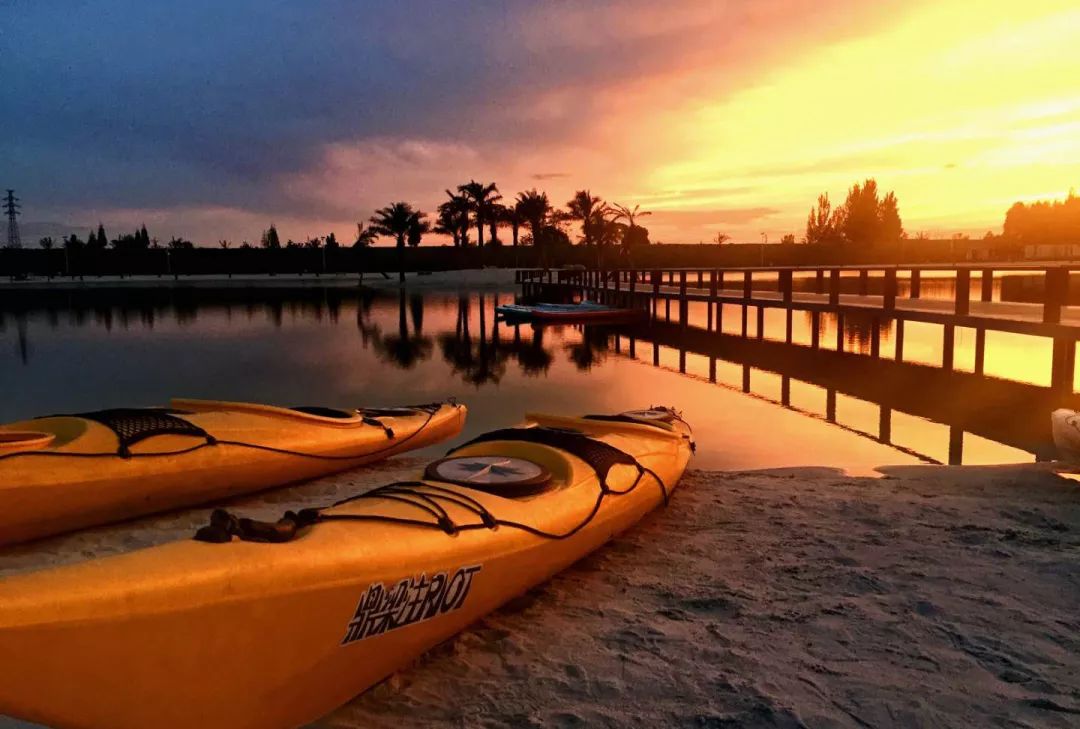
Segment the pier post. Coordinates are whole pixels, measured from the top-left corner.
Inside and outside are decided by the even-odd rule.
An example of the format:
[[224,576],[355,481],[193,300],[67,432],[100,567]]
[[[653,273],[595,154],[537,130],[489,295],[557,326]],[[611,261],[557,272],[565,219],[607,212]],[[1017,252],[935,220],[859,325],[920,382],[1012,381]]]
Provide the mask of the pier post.
[[752,297],[752,271],[744,271],[743,294],[743,302],[748,304]]
[[834,268],[830,270],[829,295],[829,306],[838,306],[839,302],[840,278],[840,273],[839,269]]
[[889,312],[894,311],[897,292],[897,272],[895,268],[885,269],[884,278],[883,303],[883,310]]
[[652,318],[654,322],[658,319],[658,314],[660,281],[661,272],[657,270],[653,270],[650,275],[652,286]]
[[811,348],[815,350],[819,349],[820,345],[820,327],[821,315],[819,311],[815,310],[811,312]]
[[949,372],[953,371],[954,355],[955,329],[954,325],[948,324],[943,326],[943,344],[942,367],[945,371]]
[[896,321],[895,338],[895,361],[899,362],[903,362],[904,334],[904,320],[900,319]]
[[815,293],[821,294],[825,292],[824,273],[824,269],[818,269],[815,273]]
[[1069,284],[1069,268],[1051,268],[1045,272],[1045,284],[1043,318],[1044,323],[1060,323],[1061,317],[1061,308],[1067,303]]
[[983,269],[981,276],[981,301],[986,302],[991,302],[993,297],[993,269]]
[[682,375],[686,373],[686,348],[679,348],[679,371]]
[[844,350],[844,318],[842,312],[837,312],[836,317],[836,351],[841,354]]
[[707,309],[707,331],[713,331],[713,311],[715,306],[717,309],[717,318],[719,318],[719,309],[720,305],[717,301],[718,286],[717,285],[717,271],[713,270],[710,275],[709,298]]
[[684,328],[687,326],[688,312],[687,289],[687,271],[681,270],[679,276],[679,313],[680,327]]
[[778,283],[783,302],[786,304],[790,304],[792,300],[793,286],[793,275],[791,270],[783,270],[779,272],[779,279]]
[[920,298],[921,292],[921,269],[914,269],[911,271],[910,286],[910,292],[909,297],[912,299],[916,299]]
[[879,412],[879,421],[878,428],[880,441],[887,444],[891,443],[891,409],[881,404]]
[[716,383],[716,357],[709,357],[709,373],[708,375],[710,383]]
[[744,303],[741,307],[741,333],[743,338],[748,337],[748,311],[749,305]]
[[968,316],[970,307],[970,270],[966,269],[960,269],[956,272],[955,313],[958,316]]
[[750,364],[744,364],[742,371],[742,391],[745,393],[750,393],[751,389]]
[[979,375],[984,374],[986,334],[986,330],[980,327],[976,329],[974,360],[974,374]]
[[765,307],[762,305],[757,307],[757,320],[756,318],[757,330],[756,334],[758,340],[764,340],[764,330],[765,326],[764,315]]
[[859,296],[867,296],[869,292],[869,272],[866,268],[859,271]]
[[950,426],[949,435],[948,458],[948,465],[961,465],[962,461],[963,441],[963,431],[959,426]]
[[874,317],[871,322],[871,351],[870,355],[872,359],[878,359],[880,355],[880,322],[878,318]]
[[834,423],[836,422],[836,389],[828,389],[826,393],[826,421]]
[[789,375],[782,375],[781,380],[781,404],[785,407],[790,407],[791,402],[790,393],[790,389],[791,379]]
[[792,344],[793,340],[793,310],[789,308],[786,311],[786,323],[785,340],[787,344]]
[[628,343],[628,351],[630,359],[636,359],[636,337],[630,336]]
[[1055,338],[1053,343],[1052,358],[1051,388],[1055,393],[1066,394],[1073,392],[1076,342],[1070,339]]

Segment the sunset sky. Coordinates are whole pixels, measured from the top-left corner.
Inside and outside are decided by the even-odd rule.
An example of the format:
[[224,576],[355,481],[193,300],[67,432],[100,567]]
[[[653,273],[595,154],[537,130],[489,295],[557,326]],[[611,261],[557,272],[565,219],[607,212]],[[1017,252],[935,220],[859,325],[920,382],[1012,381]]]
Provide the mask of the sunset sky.
[[848,185],[869,176],[897,194],[905,227],[910,234],[999,231],[1006,207],[1018,200],[1063,197],[1080,180],[1080,6],[1073,0],[950,0],[868,3],[851,0],[692,0],[600,2],[386,2],[242,0],[172,3],[120,0],[75,3],[7,0],[0,45],[5,81],[0,107],[0,188],[14,187],[24,202],[24,228],[45,221],[85,227],[103,221],[111,234],[144,222],[159,239],[178,234],[212,246],[220,238],[255,241],[272,220],[292,239],[333,231],[351,243],[356,222],[390,201],[407,200],[431,212],[447,187],[472,178],[497,181],[505,197],[535,186],[560,205],[584,186],[609,201],[644,207],[653,241],[697,243],[722,231],[748,243],[803,232],[808,208],[821,191],[841,200]]

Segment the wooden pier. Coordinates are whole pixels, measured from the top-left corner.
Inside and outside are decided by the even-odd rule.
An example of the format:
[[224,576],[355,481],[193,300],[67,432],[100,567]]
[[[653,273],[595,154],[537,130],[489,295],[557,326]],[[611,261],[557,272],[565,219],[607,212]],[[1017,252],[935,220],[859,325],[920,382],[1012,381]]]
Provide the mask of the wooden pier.
[[[1070,274],[1079,264],[980,264],[974,265],[837,266],[705,269],[518,270],[516,278],[526,296],[568,299],[580,297],[620,306],[647,308],[653,320],[689,325],[688,306],[695,302],[707,304],[706,331],[720,331],[724,304],[739,306],[741,336],[749,336],[749,315],[757,315],[756,337],[763,338],[765,309],[774,308],[786,311],[786,342],[792,343],[792,316],[795,311],[810,312],[813,349],[819,348],[819,324],[822,314],[831,314],[837,318],[836,351],[843,351],[844,316],[873,320],[870,357],[880,358],[878,323],[883,320],[895,321],[895,359],[903,361],[904,323],[913,320],[942,326],[942,370],[953,370],[956,327],[971,328],[975,333],[975,375],[984,373],[987,331],[1000,331],[1052,339],[1051,390],[1060,393],[1073,392],[1076,343],[1080,336],[1080,311],[1069,308]],[[1009,275],[1026,276],[1025,301],[995,301],[995,275],[999,284]],[[955,282],[951,298],[927,298],[922,289],[943,279]]]

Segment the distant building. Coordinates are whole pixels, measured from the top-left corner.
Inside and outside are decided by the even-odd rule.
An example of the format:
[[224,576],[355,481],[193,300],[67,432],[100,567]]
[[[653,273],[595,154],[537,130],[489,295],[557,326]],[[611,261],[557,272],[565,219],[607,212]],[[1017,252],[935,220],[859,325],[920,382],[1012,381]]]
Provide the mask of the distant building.
[[1080,258],[1080,243],[1058,243],[1054,244],[1028,244],[1023,246],[1023,258],[1033,260],[1072,260]]

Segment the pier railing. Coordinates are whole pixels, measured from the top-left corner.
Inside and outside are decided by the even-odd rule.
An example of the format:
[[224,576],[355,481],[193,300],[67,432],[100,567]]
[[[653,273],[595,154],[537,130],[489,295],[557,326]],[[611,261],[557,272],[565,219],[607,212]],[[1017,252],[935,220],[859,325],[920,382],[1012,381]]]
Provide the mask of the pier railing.
[[[707,304],[707,331],[719,330],[724,305],[740,306],[742,335],[747,337],[749,312],[756,309],[758,338],[762,338],[765,308],[787,310],[786,341],[792,339],[792,311],[808,311],[812,318],[813,347],[818,348],[819,316],[828,312],[838,319],[837,331],[842,333],[845,314],[896,321],[896,359],[903,358],[903,322],[919,321],[943,326],[943,369],[952,370],[956,326],[975,329],[975,372],[980,375],[984,368],[986,331],[1001,331],[1053,339],[1051,384],[1057,390],[1072,390],[1076,344],[1080,336],[1080,316],[1069,311],[1071,274],[1080,264],[956,264],[717,268],[519,270],[515,276],[525,295],[589,298],[614,305],[647,308],[654,320],[672,321],[672,303],[677,307],[676,321],[686,326],[691,302]],[[879,357],[879,347],[872,341],[871,356]],[[844,350],[838,334],[837,351]]]

